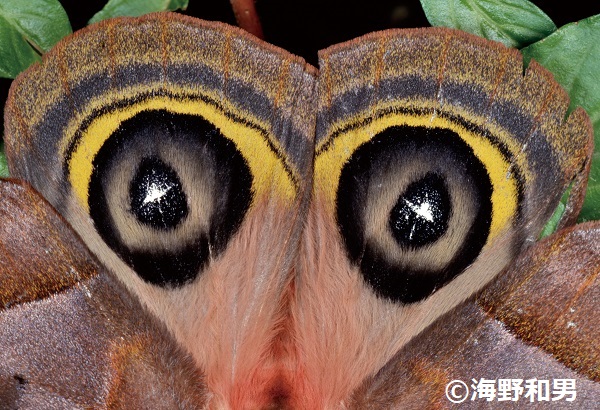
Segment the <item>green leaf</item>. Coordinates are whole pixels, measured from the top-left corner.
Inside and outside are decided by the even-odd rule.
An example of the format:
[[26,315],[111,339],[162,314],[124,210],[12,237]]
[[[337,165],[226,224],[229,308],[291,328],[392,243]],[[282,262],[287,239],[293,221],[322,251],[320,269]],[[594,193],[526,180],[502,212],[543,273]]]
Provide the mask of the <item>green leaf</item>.
[[[595,141],[595,151],[592,157],[591,171],[588,181],[587,191],[582,210],[578,219],[580,222],[600,219],[600,148],[598,145],[600,142],[598,137],[600,133],[597,126],[594,127]],[[599,121],[596,117],[596,123]]]
[[9,173],[8,166],[4,150],[4,142],[0,140],[0,178],[7,178],[9,177]]
[[9,78],[15,78],[21,72],[28,68],[34,62],[40,59],[39,55],[34,50],[14,27],[0,14],[0,77]]
[[0,76],[8,78],[14,78],[31,64],[40,59],[39,55],[53,47],[59,40],[72,32],[70,24],[66,13],[57,0],[1,0],[0,5]]
[[550,219],[546,224],[543,229],[539,237],[539,239],[546,237],[555,232],[564,213],[566,208],[566,204],[561,201],[558,205]]
[[582,106],[588,113],[593,124],[595,139],[595,151],[592,158],[592,167],[585,202],[579,220],[595,220],[600,219],[600,14],[575,23],[564,26],[548,37],[523,49],[522,52],[526,62],[533,58],[553,73],[556,79],[569,94],[571,101],[570,111],[577,106]]
[[532,3],[526,0],[420,0],[428,21],[434,26],[439,26],[455,28],[492,40],[499,41],[510,47],[515,47],[519,48],[544,38],[554,31],[556,27],[550,18]]
[[544,227],[541,234],[540,233],[539,239],[543,238],[555,232],[557,229],[566,210],[566,205],[571,194],[573,186],[572,182],[567,188],[563,194],[553,214],[548,221]]
[[93,16],[88,23],[89,24],[95,23],[99,21],[115,17],[124,16],[129,16],[134,17],[153,12],[162,11],[173,11],[179,9],[186,9],[188,5],[188,0],[109,0],[103,9]]

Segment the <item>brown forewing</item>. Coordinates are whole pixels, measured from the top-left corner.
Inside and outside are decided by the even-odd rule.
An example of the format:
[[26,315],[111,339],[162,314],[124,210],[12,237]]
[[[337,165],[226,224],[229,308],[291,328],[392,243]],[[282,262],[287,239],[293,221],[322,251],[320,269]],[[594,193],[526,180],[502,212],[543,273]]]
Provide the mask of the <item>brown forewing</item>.
[[207,400],[207,392],[203,384],[203,375],[192,365],[192,360],[179,349],[167,333],[116,280],[99,265],[78,237],[57,213],[25,183],[2,181],[0,185],[0,213],[2,220],[0,276],[1,301],[0,318],[0,408],[146,408],[185,409],[200,408]]

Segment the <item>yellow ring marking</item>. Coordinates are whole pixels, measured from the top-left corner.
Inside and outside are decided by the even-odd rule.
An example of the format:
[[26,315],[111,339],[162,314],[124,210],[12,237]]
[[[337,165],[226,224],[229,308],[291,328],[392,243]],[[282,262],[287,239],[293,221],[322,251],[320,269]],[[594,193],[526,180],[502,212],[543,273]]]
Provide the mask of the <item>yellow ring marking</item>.
[[[319,154],[315,161],[315,186],[324,197],[331,210],[335,209],[335,200],[342,168],[359,146],[367,142],[380,132],[392,126],[404,125],[413,126],[422,126],[430,128],[443,128],[451,130],[458,134],[472,149],[477,158],[483,163],[489,175],[492,185],[492,219],[488,241],[493,240],[515,216],[518,205],[518,182],[511,170],[512,166],[490,140],[467,129],[463,126],[444,117],[428,115],[415,115],[393,112],[374,119],[364,126],[352,127],[336,136],[329,147]],[[361,123],[359,120],[346,123],[354,124]]]
[[[77,197],[86,210],[89,211],[88,200],[88,188],[93,170],[93,160],[104,143],[119,127],[121,123],[133,117],[144,110],[166,110],[172,113],[180,114],[199,115],[214,125],[227,138],[234,142],[248,163],[253,179],[252,186],[253,192],[259,195],[273,191],[284,198],[287,202],[292,201],[296,194],[296,189],[281,160],[271,148],[267,140],[260,131],[228,117],[224,111],[218,107],[199,99],[168,97],[170,96],[155,96],[122,108],[118,108],[94,118],[87,128],[81,133],[81,138],[68,163],[69,179]],[[102,98],[110,104],[115,104],[116,99]]]

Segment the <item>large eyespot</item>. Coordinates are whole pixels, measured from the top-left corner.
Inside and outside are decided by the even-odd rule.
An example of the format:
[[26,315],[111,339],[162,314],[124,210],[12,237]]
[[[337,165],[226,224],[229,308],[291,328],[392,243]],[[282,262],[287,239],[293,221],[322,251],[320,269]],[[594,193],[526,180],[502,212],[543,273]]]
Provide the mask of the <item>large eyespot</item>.
[[113,104],[103,105],[103,100],[98,100],[99,107],[90,106],[87,110],[89,116],[78,123],[72,138],[65,140],[64,172],[76,199],[89,214],[97,232],[108,246],[143,280],[153,285],[172,287],[181,286],[195,279],[214,260],[220,256],[241,226],[255,199],[271,195],[285,199],[294,198],[297,188],[295,177],[266,131],[258,123],[238,114],[229,112],[212,98],[191,94],[147,93],[114,100]]
[[406,304],[422,301],[451,281],[473,264],[486,247],[510,228],[519,217],[523,171],[520,162],[511,155],[511,149],[492,136],[483,128],[459,118],[434,113],[428,109],[408,110],[399,108],[385,110],[341,127],[323,140],[317,151],[316,184],[332,208],[349,261],[357,267],[366,284],[381,298]]
[[250,169],[233,142],[225,138],[214,125],[199,116],[175,114],[162,110],[140,112],[121,124],[100,149],[94,159],[88,195],[90,214],[101,236],[145,281],[160,285],[181,285],[194,278],[210,257],[218,255],[239,226],[252,200],[251,188],[252,180]]
[[421,300],[455,277],[477,257],[488,238],[492,216],[492,185],[485,167],[468,145],[453,131],[442,128],[403,126],[390,126],[356,149],[342,169],[337,194],[337,218],[351,261],[360,266],[361,273],[377,294],[390,299],[408,303]]

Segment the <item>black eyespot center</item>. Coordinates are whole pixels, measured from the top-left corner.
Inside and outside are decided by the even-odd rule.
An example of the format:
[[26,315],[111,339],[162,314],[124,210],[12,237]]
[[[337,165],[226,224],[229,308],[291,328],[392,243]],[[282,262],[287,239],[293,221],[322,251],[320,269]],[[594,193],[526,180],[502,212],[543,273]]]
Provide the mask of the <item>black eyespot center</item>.
[[130,202],[130,212],[142,223],[156,229],[175,229],[189,213],[186,195],[176,171],[157,156],[143,158],[129,186]]
[[390,213],[389,226],[394,237],[400,246],[411,248],[421,247],[435,242],[447,231],[451,210],[451,201],[447,185],[443,177],[435,173],[429,172],[424,176],[408,185],[404,193],[399,196],[398,200]]

